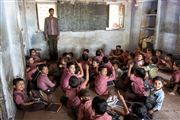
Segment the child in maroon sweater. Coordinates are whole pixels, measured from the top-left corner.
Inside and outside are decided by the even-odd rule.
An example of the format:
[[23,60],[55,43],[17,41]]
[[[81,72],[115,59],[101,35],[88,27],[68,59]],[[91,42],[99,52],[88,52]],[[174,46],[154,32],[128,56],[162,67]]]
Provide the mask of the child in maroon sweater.
[[21,78],[17,78],[13,80],[13,84],[14,88],[13,95],[14,102],[15,102],[18,109],[25,111],[36,111],[45,109],[45,103],[40,101],[40,99],[34,99],[34,100],[29,98],[29,95],[28,97],[25,91],[25,87],[24,80]]

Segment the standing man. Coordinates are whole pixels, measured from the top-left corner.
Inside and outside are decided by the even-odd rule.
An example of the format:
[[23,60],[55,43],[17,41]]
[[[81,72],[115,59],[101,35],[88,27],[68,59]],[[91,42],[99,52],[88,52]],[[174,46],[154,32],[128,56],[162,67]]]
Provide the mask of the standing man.
[[49,51],[50,59],[53,60],[57,60],[58,56],[57,43],[59,36],[58,23],[58,19],[52,15],[54,15],[54,9],[52,8],[49,9],[49,15],[50,13],[49,17],[46,17],[45,19],[44,30],[45,36],[45,40],[48,41],[49,47]]

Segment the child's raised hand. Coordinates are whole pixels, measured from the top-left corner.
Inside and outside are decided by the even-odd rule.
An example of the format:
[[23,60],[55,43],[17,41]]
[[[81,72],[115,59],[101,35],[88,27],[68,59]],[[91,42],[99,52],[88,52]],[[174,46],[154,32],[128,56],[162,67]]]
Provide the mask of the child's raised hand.
[[89,70],[89,66],[90,65],[86,64],[86,69]]
[[120,99],[123,100],[124,100],[124,97],[120,94],[119,89],[117,92]]
[[75,61],[78,66],[82,66],[80,62],[76,61]]
[[134,65],[134,63],[131,63],[129,66],[131,69]]

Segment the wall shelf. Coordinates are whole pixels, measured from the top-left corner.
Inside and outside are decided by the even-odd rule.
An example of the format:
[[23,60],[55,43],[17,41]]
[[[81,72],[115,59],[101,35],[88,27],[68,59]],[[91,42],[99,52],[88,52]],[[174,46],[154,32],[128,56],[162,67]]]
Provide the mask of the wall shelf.
[[142,0],[140,9],[140,24],[139,28],[140,26],[139,37],[139,46],[140,44],[143,49],[144,49],[143,42],[142,44],[142,39],[148,37],[153,36],[154,40],[153,38],[152,44],[156,43],[155,42],[157,29],[158,15],[158,0]]

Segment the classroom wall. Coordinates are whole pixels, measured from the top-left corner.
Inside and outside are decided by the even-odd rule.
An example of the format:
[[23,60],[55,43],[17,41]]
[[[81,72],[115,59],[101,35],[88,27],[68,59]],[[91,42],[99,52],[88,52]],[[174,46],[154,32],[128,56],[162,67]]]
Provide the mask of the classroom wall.
[[[131,2],[128,2],[124,0],[120,0],[124,2],[126,7],[124,26],[125,24],[125,28],[120,30],[114,30],[110,31],[104,30],[100,30],[73,32],[72,31],[62,32],[60,30],[60,37],[58,43],[58,47],[59,55],[66,51],[73,51],[75,54],[75,56],[79,56],[82,49],[87,48],[91,50],[90,54],[94,55],[96,50],[97,49],[102,47],[107,55],[112,47],[114,49],[117,44],[121,44],[123,49],[129,49],[130,36],[131,18]],[[34,1],[26,1],[25,5],[26,7],[26,15],[28,34],[29,48],[39,48],[40,51],[43,58],[47,58],[48,56],[48,48],[47,44],[44,39],[43,32],[38,30],[36,16],[37,18],[36,9],[36,2]]]
[[[24,52],[23,43],[22,39],[24,38],[23,36],[23,32],[21,32],[20,25],[24,22],[20,21],[21,17],[22,17],[20,13],[24,11],[19,11],[22,6],[22,4],[18,4],[17,0],[12,0],[9,2],[5,0],[1,0],[0,4],[2,8],[0,12],[2,17],[1,16],[0,23],[0,50],[0,87],[3,89],[0,89],[0,101],[2,116],[2,120],[7,120],[14,119],[16,111],[12,95],[13,87],[12,82],[13,78],[19,76],[23,78],[24,78],[24,71],[25,66],[24,61]],[[23,2],[19,0],[20,3],[24,3]]]
[[180,1],[178,0],[162,0],[161,10],[162,12],[162,16],[163,16],[161,21],[159,37],[158,44],[158,48],[169,53],[178,54],[180,54],[180,44],[179,32],[180,27],[179,23],[180,12],[179,14],[180,8]]
[[[178,0],[158,0],[158,22],[156,23],[159,28],[157,28],[158,31],[156,35],[157,37],[157,41],[155,41],[155,49],[161,49],[166,52],[169,53],[180,55],[180,36],[179,38],[180,30],[180,12],[179,14],[180,8],[180,1]],[[130,46],[134,49],[138,44],[139,40],[139,36],[141,16],[141,12],[142,2],[145,1],[147,2],[148,0],[139,0],[136,5],[135,3],[132,8],[131,30],[130,41],[131,39]],[[152,0],[149,0],[150,1]]]

